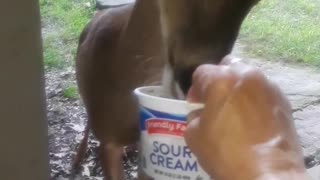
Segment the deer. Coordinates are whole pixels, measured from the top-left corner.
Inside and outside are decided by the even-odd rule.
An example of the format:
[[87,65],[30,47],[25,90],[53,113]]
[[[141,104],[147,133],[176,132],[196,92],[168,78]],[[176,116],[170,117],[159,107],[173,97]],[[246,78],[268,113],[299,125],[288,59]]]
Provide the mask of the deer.
[[160,85],[178,99],[183,99],[191,86],[193,72],[200,64],[218,64],[227,55],[231,53],[240,30],[243,21],[258,0],[137,0],[133,3],[117,7],[98,11],[85,27],[80,35],[76,57],[76,76],[79,92],[88,116],[88,120],[84,132],[84,137],[80,143],[73,164],[73,169],[78,169],[86,151],[89,131],[100,141],[100,159],[105,179],[118,180],[124,179],[122,159],[124,147],[139,142],[138,111],[138,103],[132,93],[135,88],[146,85]]

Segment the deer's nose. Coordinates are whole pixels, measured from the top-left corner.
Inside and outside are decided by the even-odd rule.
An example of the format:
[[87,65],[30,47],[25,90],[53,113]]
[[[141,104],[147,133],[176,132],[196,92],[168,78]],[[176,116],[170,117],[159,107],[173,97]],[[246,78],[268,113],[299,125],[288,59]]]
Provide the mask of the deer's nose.
[[182,91],[185,95],[187,94],[192,84],[192,77],[193,73],[197,67],[198,66],[182,66],[184,67],[180,67],[176,68],[174,73],[175,79]]

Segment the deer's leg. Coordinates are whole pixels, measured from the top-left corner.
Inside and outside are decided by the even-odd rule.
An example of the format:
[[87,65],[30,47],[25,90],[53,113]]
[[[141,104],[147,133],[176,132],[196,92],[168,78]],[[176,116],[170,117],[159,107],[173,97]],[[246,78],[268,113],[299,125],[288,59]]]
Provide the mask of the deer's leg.
[[105,176],[107,180],[123,180],[124,178],[123,158],[123,151],[124,147],[120,145],[118,145],[111,143],[107,144],[103,143],[100,146],[100,158],[102,162],[101,163],[104,175]]

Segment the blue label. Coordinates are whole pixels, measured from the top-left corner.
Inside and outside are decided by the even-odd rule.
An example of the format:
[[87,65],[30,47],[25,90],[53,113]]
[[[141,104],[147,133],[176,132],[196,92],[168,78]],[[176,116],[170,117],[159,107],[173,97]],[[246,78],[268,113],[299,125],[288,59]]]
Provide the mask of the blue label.
[[147,108],[144,107],[140,107],[140,131],[142,131],[146,130],[145,123],[146,120],[152,118],[170,119],[174,120],[179,121],[185,122],[186,120],[186,116],[184,115],[175,115],[162,112],[161,112]]

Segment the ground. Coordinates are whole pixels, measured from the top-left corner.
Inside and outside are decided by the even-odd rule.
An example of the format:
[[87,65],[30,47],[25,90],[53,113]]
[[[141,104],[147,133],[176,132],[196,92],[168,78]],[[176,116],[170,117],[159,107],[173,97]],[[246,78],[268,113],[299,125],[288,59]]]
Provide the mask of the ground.
[[[320,75],[312,67],[303,67],[286,63],[279,61],[270,62],[260,59],[247,58],[245,55],[239,54],[239,50],[234,53],[243,58],[246,63],[251,64],[259,68],[273,81],[277,83],[292,103],[294,113],[294,117],[297,130],[304,151],[306,163],[308,168],[312,167],[320,163],[320,121],[317,120],[320,115]],[[62,179],[67,177],[69,173],[70,165],[76,146],[81,139],[86,119],[86,115],[83,106],[78,98],[73,99],[65,98],[62,92],[63,84],[69,81],[75,81],[74,71],[71,67],[68,71],[48,71],[46,74],[47,84],[46,89],[48,101],[49,143],[50,155],[52,170],[51,175],[53,179]],[[101,178],[101,171],[95,163],[97,151],[98,142],[91,136],[89,143],[89,149],[86,160],[83,167],[82,177],[86,177],[86,179],[97,179]],[[132,179],[136,174],[136,158],[137,152],[133,149],[129,149],[125,162],[128,179]],[[237,49],[240,49],[238,44]]]
[[[266,8],[275,7],[275,0],[269,0],[262,3],[248,19],[245,23],[241,32],[240,37],[233,54],[243,58],[245,62],[259,68],[273,81],[277,83],[292,103],[294,120],[304,152],[307,168],[312,167],[320,163],[320,122],[318,118],[320,114],[320,74],[316,73],[319,69],[315,67],[320,61],[318,50],[320,41],[313,43],[316,36],[319,32],[310,20],[305,20],[305,12],[309,12],[315,19],[319,18],[318,11],[314,13],[314,8],[319,7],[317,1],[311,0],[304,0],[298,1],[306,3],[298,7],[307,9],[299,14],[303,16],[303,21],[296,22],[307,29],[297,29],[293,28],[295,32],[289,37],[284,35],[290,34],[289,30],[278,29],[284,26],[292,14],[297,15],[290,11],[286,11],[285,16],[280,16],[288,4],[281,0],[281,6],[276,6],[272,19],[272,23],[266,19]],[[69,4],[72,1],[60,0],[53,1],[41,0],[43,19],[43,32],[45,52],[47,105],[48,111],[50,163],[51,167],[51,180],[67,179],[70,172],[70,164],[75,153],[76,147],[80,141],[86,120],[85,110],[79,98],[75,84],[74,57],[78,36],[83,26],[91,16],[93,1],[89,0],[82,3]],[[97,180],[102,179],[101,170],[96,162],[97,148],[98,142],[91,136],[89,142],[89,149],[79,179]],[[137,152],[134,148],[127,148],[127,155],[124,160],[127,179],[132,179],[136,176]],[[286,51],[287,47],[297,47]],[[287,0],[291,2],[299,2],[296,0]],[[297,9],[296,5],[291,9]],[[304,36],[298,36],[300,32]],[[260,17],[253,20],[254,17]],[[278,13],[279,17],[275,18]]]
[[[71,68],[67,70],[54,70],[46,71],[45,77],[46,81],[47,108],[48,114],[47,112],[49,128],[48,132],[49,140],[49,150],[51,174],[51,180],[66,180],[70,175],[70,164],[75,154],[76,147],[84,135],[82,134],[86,121],[86,114],[83,106],[78,98],[66,98],[63,92],[63,87],[67,84],[74,83],[75,79],[75,71]],[[96,165],[97,151],[97,147],[98,143],[91,134],[89,142],[89,147],[80,177],[77,177],[78,180],[97,180],[102,179],[101,170],[98,163]],[[137,152],[134,148],[126,148],[127,155],[124,160],[126,171],[126,176],[128,180],[136,176],[137,163],[136,158]]]

